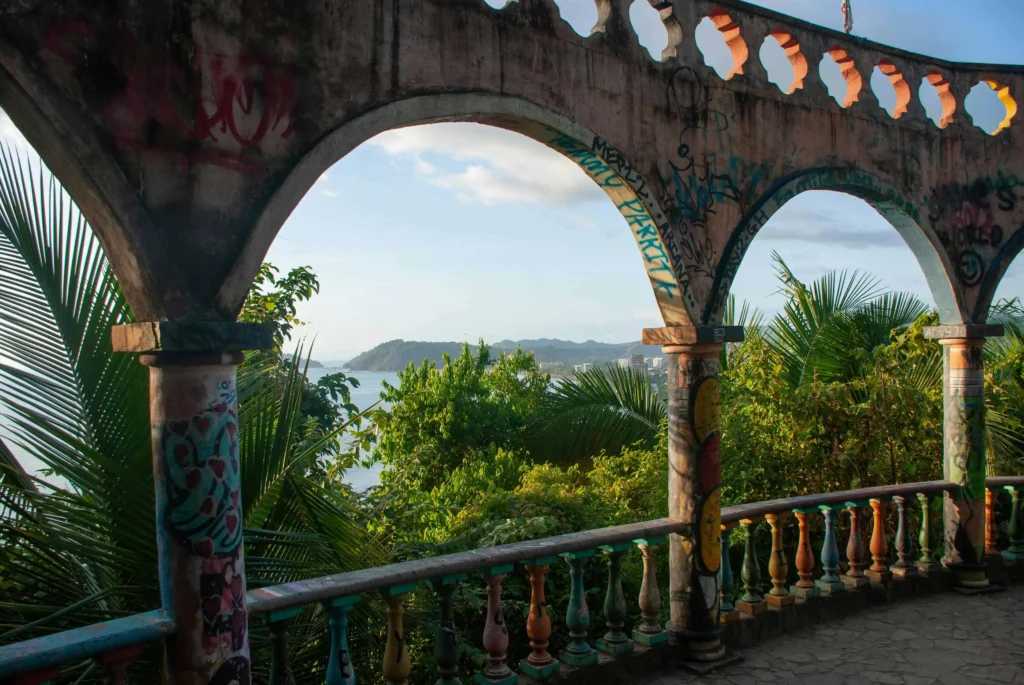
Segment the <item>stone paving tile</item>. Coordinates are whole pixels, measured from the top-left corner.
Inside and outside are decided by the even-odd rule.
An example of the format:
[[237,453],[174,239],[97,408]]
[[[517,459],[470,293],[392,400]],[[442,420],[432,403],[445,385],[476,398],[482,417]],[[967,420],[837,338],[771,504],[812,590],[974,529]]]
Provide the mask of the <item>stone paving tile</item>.
[[665,673],[635,681],[635,685],[756,685],[767,683],[805,685],[1024,685],[1024,586],[1015,586],[1005,591],[970,597],[947,593],[881,607],[800,633],[771,640],[753,648],[738,650],[744,660],[717,673],[698,677],[681,672]]

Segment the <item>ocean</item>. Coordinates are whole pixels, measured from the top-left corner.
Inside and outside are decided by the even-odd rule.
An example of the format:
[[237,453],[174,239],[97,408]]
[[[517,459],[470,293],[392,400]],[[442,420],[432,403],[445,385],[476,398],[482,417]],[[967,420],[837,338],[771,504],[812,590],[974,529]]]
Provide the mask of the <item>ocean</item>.
[[[360,410],[364,410],[378,400],[384,380],[397,387],[398,381],[397,372],[351,372],[338,368],[325,367],[321,368],[309,368],[308,377],[310,381],[315,383],[319,378],[332,373],[343,372],[359,381],[360,387],[351,391],[351,400]],[[346,474],[345,481],[351,485],[354,490],[361,492],[379,483],[380,477],[381,465],[377,464],[368,469],[357,467],[350,469]],[[388,404],[382,404],[382,408],[387,408]]]

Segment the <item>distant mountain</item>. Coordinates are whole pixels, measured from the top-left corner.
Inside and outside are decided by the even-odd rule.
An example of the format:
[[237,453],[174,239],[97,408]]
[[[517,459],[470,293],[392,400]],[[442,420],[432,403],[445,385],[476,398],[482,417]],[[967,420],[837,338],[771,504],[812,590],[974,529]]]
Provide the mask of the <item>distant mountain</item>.
[[[627,357],[631,354],[643,354],[647,357],[663,356],[660,346],[647,346],[637,342],[614,344],[597,342],[590,340],[583,343],[553,339],[539,339],[518,341],[504,340],[491,347],[508,352],[514,351],[517,346],[534,353],[538,362],[570,365],[583,363],[602,364],[615,363],[618,359]],[[462,342],[429,342],[393,340],[381,344],[357,356],[345,364],[345,368],[358,371],[381,371],[390,372],[402,370],[411,362],[417,365],[428,359],[440,364],[445,353],[455,357],[461,352]],[[476,350],[477,345],[471,345],[471,349]]]
[[[321,362],[310,359],[308,363],[309,368],[322,368],[325,366]],[[290,360],[294,357],[294,353],[284,353],[283,357]]]

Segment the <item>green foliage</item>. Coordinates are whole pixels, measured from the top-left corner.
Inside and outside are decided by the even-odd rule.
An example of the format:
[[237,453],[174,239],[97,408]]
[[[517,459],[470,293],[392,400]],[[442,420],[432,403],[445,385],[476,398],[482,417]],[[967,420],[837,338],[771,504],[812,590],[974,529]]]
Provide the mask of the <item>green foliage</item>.
[[383,463],[382,485],[385,490],[407,492],[417,490],[427,492],[440,485],[452,471],[470,462],[473,455],[488,452],[492,447],[515,451],[522,445],[526,429],[534,417],[545,395],[549,377],[539,372],[532,356],[519,350],[493,359],[489,347],[481,343],[474,354],[466,344],[456,359],[445,355],[442,367],[426,360],[418,369],[411,364],[399,376],[398,388],[385,383],[381,399],[392,404],[390,411],[378,410],[372,416],[377,445],[373,457]]
[[592,368],[565,379],[547,393],[535,424],[531,442],[533,454],[548,461],[564,464],[585,463],[591,456],[605,452],[617,454],[625,447],[638,442],[652,447],[663,433],[666,405],[653,389],[647,375],[637,370],[610,366]]
[[320,286],[319,281],[309,266],[294,267],[286,276],[278,278],[279,269],[269,262],[261,265],[239,316],[239,321],[250,323],[276,323],[274,353],[280,356],[283,343],[291,337],[292,328],[304,324],[297,317],[297,304],[308,300],[319,291]]

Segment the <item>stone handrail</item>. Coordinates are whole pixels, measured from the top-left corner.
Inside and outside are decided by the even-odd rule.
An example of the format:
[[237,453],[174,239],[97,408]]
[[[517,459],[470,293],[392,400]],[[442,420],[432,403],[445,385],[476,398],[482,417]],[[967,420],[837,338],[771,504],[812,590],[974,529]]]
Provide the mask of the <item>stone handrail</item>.
[[[401,683],[409,675],[408,651],[403,649],[402,601],[420,582],[429,582],[437,594],[444,630],[438,631],[435,655],[442,678],[457,675],[458,651],[453,615],[453,590],[473,572],[481,572],[488,587],[488,610],[483,642],[489,661],[481,676],[493,683],[513,682],[514,672],[506,662],[508,639],[501,614],[501,582],[518,564],[529,573],[532,587],[531,612],[527,627],[533,653],[519,664],[519,671],[540,679],[553,675],[562,665],[579,666],[597,663],[597,652],[586,642],[587,614],[582,568],[601,551],[610,559],[605,612],[609,630],[594,646],[613,657],[632,652],[636,643],[650,647],[669,639],[660,619],[660,598],[655,571],[656,550],[672,534],[694,535],[693,523],[660,519],[410,561],[253,590],[248,593],[248,615],[261,617],[270,625],[274,646],[272,672],[289,673],[287,626],[307,605],[318,602],[330,618],[332,647],[327,682],[348,682],[353,673],[348,648],[348,612],[363,593],[380,592],[387,600],[389,629],[383,672],[388,682]],[[720,618],[726,624],[745,612],[755,616],[770,605],[780,609],[796,602],[941,571],[942,567],[930,548],[929,498],[961,487],[946,481],[931,481],[800,496],[722,508]],[[173,621],[163,611],[154,611],[0,647],[0,683],[47,682],[60,674],[60,666],[92,658],[104,667],[110,683],[126,684],[126,669],[145,644],[165,639],[177,632]],[[1010,561],[1024,560],[1024,528],[1018,520],[1024,477],[988,478],[986,555],[1001,555]],[[546,650],[552,627],[545,611],[544,582],[548,569],[560,556],[568,562],[572,582],[567,620],[573,638],[557,660]],[[625,609],[619,566],[622,557],[635,543],[643,553],[644,575],[639,601],[644,622],[628,637],[624,631]],[[762,596],[760,571],[752,533],[759,520],[767,520],[772,529],[771,590]],[[782,543],[783,524],[791,511],[799,521],[800,538],[795,558],[799,581],[787,590],[788,565]],[[1004,489],[1013,498],[1009,526],[1012,547],[1002,552],[996,549],[995,498]],[[735,603],[729,555],[731,532],[737,525],[744,529],[743,592]],[[814,580],[808,516],[821,514],[825,523],[821,546],[822,578]],[[835,517],[843,507],[850,512],[851,532],[847,548],[847,571],[840,576]],[[913,560],[907,503],[914,495],[922,502],[920,559]],[[890,501],[897,505],[896,562],[888,564],[887,506]],[[869,548],[874,563],[868,568],[860,530],[860,514],[870,507],[873,523]]]

